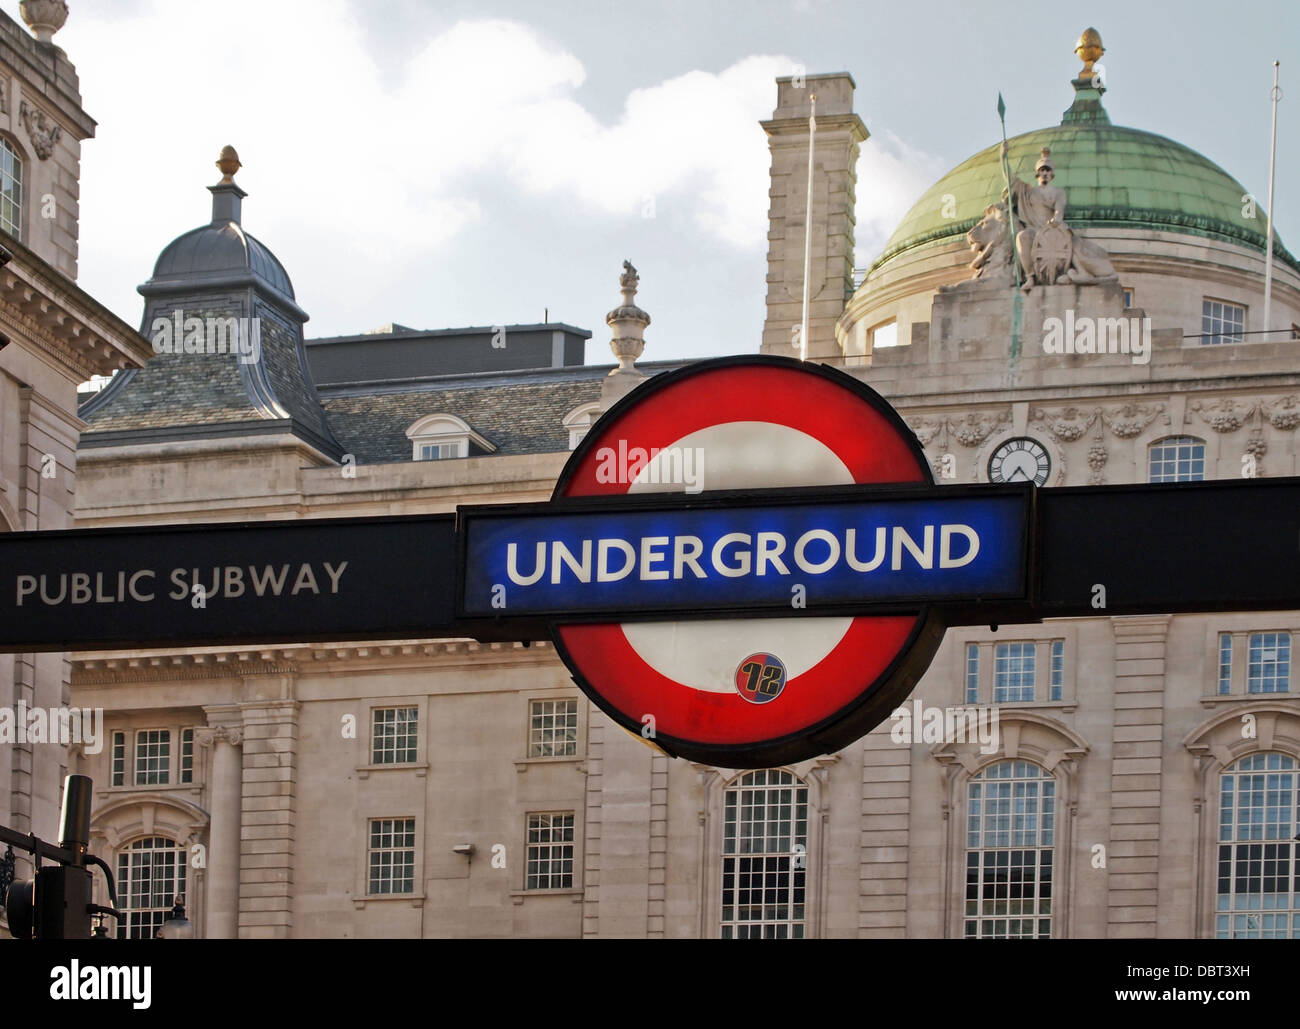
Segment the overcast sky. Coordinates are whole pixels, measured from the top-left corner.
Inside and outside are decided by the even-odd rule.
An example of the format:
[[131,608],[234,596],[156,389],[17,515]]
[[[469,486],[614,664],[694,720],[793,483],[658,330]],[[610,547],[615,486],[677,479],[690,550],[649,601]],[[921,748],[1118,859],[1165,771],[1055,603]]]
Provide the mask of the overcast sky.
[[[1300,62],[1291,59],[1300,33],[1300,5],[1290,1],[1220,3],[1096,1],[1078,15],[1054,5],[956,0],[557,2],[390,0],[71,0],[69,21],[56,38],[78,69],[85,108],[99,127],[82,148],[80,286],[136,326],[143,306],[135,290],[168,240],[209,220],[215,160],[223,143],[234,144],[243,162],[244,227],[278,254],[310,316],[308,337],[359,332],[392,321],[427,329],[559,320],[592,330],[588,362],[611,363],[604,314],[617,304],[621,260],[631,259],[643,277],[638,301],[652,316],[646,359],[757,352],[764,311],[769,152],[758,120],[772,116],[776,76],[848,70],[857,82],[856,108],[871,132],[859,165],[857,265],[869,264],[912,202],[944,172],[999,138],[995,96],[1004,93],[1009,135],[1056,124],[1071,100],[1075,39],[1090,21],[1103,35],[1111,121],[1169,136],[1207,155],[1263,200],[1267,194],[1272,60],[1283,60],[1279,115],[1277,231],[1293,252],[1300,246]],[[18,0],[0,0],[5,12],[18,21]]]

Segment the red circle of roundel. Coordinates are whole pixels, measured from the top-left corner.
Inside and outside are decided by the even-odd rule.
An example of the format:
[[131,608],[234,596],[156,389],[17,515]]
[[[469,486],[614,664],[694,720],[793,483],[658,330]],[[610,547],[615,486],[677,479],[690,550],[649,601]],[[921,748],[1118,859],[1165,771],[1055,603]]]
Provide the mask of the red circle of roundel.
[[[835,733],[835,725],[868,702],[922,635],[927,614],[852,617],[840,638],[811,666],[789,677],[779,695],[763,705],[749,702],[735,690],[711,692],[682,682],[645,659],[619,624],[555,625],[556,648],[581,687],[609,715],[630,731],[649,737],[670,753],[731,768],[775,764],[823,753],[828,739],[840,747],[856,737]],[[863,484],[932,484],[933,478],[919,443],[894,411],[871,389],[837,370],[772,356],[708,360],[652,379],[614,406],[589,432],[564,468],[553,495],[556,499],[627,493],[630,483],[605,481],[597,474],[603,455],[622,448],[665,449],[686,437],[732,423],[765,423],[779,433],[792,430],[833,454],[851,482]],[[778,620],[764,619],[776,634],[766,651],[783,661]],[[756,481],[731,485],[760,488],[768,483]],[[823,620],[833,636],[840,623]]]

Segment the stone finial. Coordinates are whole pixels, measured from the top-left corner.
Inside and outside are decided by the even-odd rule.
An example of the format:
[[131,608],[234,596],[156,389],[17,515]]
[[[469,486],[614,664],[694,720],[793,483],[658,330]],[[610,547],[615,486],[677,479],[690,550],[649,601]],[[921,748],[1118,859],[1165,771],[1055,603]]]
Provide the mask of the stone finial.
[[233,146],[227,145],[222,148],[219,158],[215,163],[222,174],[221,184],[228,184],[233,182],[233,177],[242,166],[237,153]]
[[68,16],[68,8],[65,0],[20,0],[20,15],[38,41],[44,43],[51,43],[53,34],[63,27]]
[[638,288],[639,276],[634,266],[626,259],[623,263],[624,270],[619,280],[623,298],[623,304],[609,312],[605,320],[614,332],[610,346],[620,365],[609,374],[642,376],[634,366],[635,360],[641,356],[645,345],[643,333],[652,320],[646,312],[635,305],[634,298]]
[[213,224],[220,224],[228,222],[239,223],[241,218],[241,201],[247,194],[234,180],[233,176],[242,166],[237,153],[233,146],[227,145],[222,148],[219,159],[215,162],[223,177],[216,185],[207,187],[213,195]]
[[1094,64],[1105,52],[1100,35],[1095,28],[1089,27],[1079,37],[1074,52],[1083,62],[1084,66],[1078,77],[1084,80],[1091,80],[1094,76]]

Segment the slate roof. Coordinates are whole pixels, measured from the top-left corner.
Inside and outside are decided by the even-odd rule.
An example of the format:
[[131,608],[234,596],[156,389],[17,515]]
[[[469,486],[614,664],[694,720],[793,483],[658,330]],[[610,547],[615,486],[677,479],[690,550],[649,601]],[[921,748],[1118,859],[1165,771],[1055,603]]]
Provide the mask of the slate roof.
[[[435,377],[421,382],[320,389],[321,399],[334,434],[360,464],[403,462],[412,460],[412,445],[405,432],[419,418],[433,414],[450,414],[460,418],[495,445],[498,455],[561,452],[569,450],[569,436],[562,420],[577,407],[600,400],[601,384],[612,366],[583,366],[552,369]],[[678,366],[667,362],[642,367],[648,373]]]
[[237,222],[229,221],[224,223],[201,226],[178,237],[161,252],[155,265],[152,281],[161,282],[183,278],[192,284],[205,278],[217,278],[231,272],[250,271],[264,283],[292,301],[295,297],[293,287],[286,270],[270,249],[246,231]]
[[[287,431],[335,458],[345,453],[332,436],[305,358],[302,325],[308,318],[293,298],[293,287],[283,267],[270,251],[239,225],[241,191],[232,181],[214,185],[212,222],[183,234],[162,250],[151,279],[138,289],[147,299],[141,331],[160,351],[142,367],[122,374],[78,410],[90,426],[80,440],[83,447]],[[227,327],[218,337],[217,324],[233,318],[242,333],[256,333],[260,345],[237,353]],[[197,352],[185,352],[189,323],[196,317],[202,322],[204,339]],[[227,352],[202,352],[213,343]]]

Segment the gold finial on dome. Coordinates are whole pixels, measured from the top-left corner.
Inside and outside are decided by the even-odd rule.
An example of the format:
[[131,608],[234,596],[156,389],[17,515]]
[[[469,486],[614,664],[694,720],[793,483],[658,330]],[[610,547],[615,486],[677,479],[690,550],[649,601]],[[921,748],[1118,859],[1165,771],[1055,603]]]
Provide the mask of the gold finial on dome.
[[1095,62],[1101,58],[1105,51],[1099,32],[1095,28],[1089,27],[1079,37],[1074,52],[1085,64],[1079,75],[1080,79],[1092,79],[1094,75],[1093,67]]
[[234,175],[242,166],[237,153],[233,146],[227,145],[222,148],[216,165],[222,174],[221,184],[232,183]]

